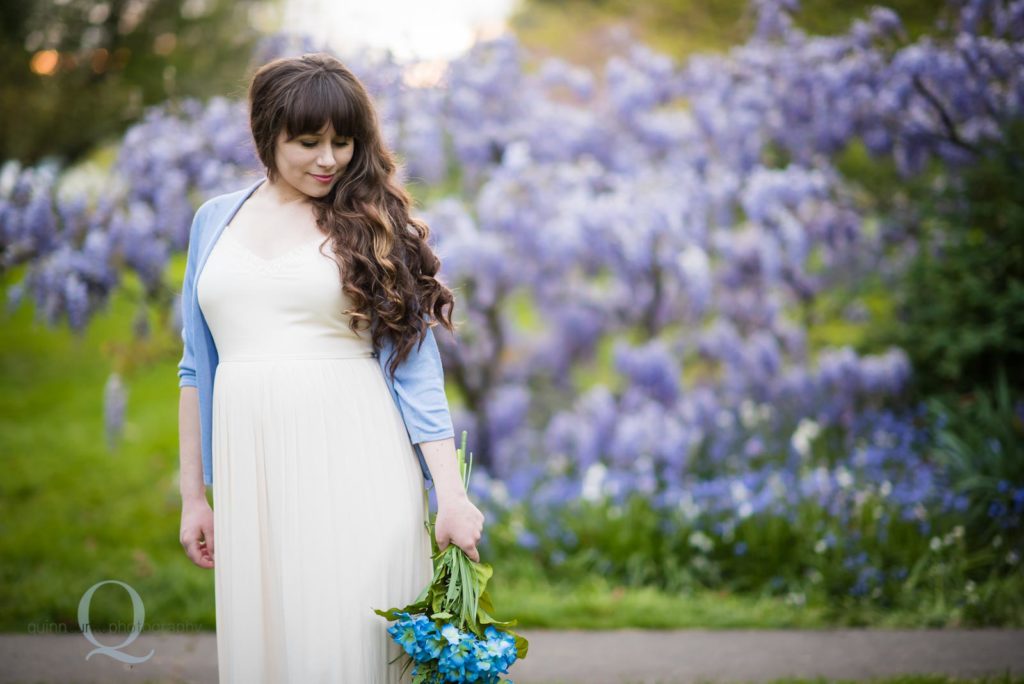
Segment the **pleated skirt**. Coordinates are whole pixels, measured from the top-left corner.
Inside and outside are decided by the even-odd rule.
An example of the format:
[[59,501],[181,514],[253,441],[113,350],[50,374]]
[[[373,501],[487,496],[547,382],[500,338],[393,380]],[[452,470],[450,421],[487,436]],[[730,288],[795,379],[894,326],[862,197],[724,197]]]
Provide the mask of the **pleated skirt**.
[[390,623],[372,611],[410,604],[432,578],[430,537],[423,520],[427,494],[418,461],[376,358],[362,356],[345,358],[272,358],[223,361],[218,365],[213,394],[213,472],[216,610],[219,682],[230,683],[376,684],[412,681],[408,671],[400,677],[404,656],[385,630]]

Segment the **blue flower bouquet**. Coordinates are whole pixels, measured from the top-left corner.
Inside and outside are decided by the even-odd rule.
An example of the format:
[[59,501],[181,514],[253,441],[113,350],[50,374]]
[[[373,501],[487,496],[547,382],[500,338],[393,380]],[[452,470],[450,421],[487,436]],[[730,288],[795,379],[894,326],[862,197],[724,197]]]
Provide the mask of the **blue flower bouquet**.
[[[451,542],[442,552],[438,548],[428,510],[424,515],[433,551],[434,577],[413,603],[401,608],[373,611],[395,623],[386,630],[405,652],[399,656],[407,659],[402,673],[411,665],[413,684],[432,684],[446,682],[479,682],[486,684],[503,681],[513,684],[511,679],[501,680],[499,674],[506,674],[514,661],[526,657],[529,641],[507,628],[516,624],[516,620],[499,621],[492,617],[493,607],[485,587],[492,574],[491,565],[471,561],[460,548]],[[466,458],[466,431],[462,431],[460,447],[456,453],[464,487],[468,488],[472,457]]]

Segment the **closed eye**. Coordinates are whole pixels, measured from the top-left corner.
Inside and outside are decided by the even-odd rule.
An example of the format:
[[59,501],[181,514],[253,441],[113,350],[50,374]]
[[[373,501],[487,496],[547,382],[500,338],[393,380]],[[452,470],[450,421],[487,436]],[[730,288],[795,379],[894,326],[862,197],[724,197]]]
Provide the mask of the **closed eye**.
[[[301,146],[308,148],[316,147],[316,143],[303,141]],[[349,144],[346,140],[345,142],[335,143],[337,146],[342,147],[346,146]]]

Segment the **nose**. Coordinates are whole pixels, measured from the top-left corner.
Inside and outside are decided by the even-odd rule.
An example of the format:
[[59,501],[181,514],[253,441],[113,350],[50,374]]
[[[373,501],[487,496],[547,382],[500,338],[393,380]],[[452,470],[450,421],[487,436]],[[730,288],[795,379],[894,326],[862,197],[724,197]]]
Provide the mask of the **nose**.
[[317,158],[317,162],[320,166],[328,168],[333,168],[335,162],[332,147],[329,141],[325,147],[321,147]]

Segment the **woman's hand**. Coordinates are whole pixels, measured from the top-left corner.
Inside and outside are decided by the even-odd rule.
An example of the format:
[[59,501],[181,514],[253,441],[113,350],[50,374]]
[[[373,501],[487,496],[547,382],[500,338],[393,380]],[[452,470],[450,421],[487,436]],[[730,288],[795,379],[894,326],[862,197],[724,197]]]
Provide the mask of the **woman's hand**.
[[202,568],[209,569],[214,567],[214,513],[205,497],[201,499],[188,499],[183,501],[180,537],[180,542],[189,558],[196,565]]
[[479,562],[480,558],[476,545],[481,538],[484,519],[483,513],[465,496],[451,498],[442,498],[439,502],[434,531],[439,550],[444,550],[451,542],[461,548],[472,561]]

